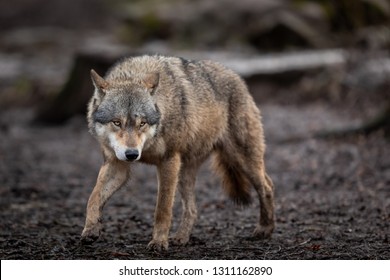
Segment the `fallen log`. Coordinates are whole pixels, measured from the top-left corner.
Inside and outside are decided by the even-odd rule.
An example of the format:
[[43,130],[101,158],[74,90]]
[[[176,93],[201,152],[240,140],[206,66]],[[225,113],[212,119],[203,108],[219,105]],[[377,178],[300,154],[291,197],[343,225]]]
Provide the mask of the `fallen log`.
[[345,137],[351,135],[368,135],[378,130],[382,129],[386,135],[390,135],[390,103],[388,103],[386,107],[372,118],[364,122],[360,125],[356,127],[345,128],[341,130],[327,131],[323,131],[319,132],[314,135],[315,138],[336,138]]

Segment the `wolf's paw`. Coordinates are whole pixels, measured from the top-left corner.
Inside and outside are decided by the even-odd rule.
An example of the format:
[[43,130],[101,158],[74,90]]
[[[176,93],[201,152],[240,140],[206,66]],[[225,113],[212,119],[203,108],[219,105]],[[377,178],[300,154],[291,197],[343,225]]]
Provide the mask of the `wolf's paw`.
[[101,225],[98,225],[92,228],[84,228],[84,229],[81,235],[81,243],[86,245],[91,244],[97,240],[99,238],[101,230]]
[[182,246],[186,245],[189,241],[189,236],[186,236],[177,234],[175,235],[171,238],[171,240],[172,244],[180,246]]
[[263,239],[267,239],[271,238],[272,233],[274,229],[274,224],[270,224],[272,225],[264,226],[260,226],[258,225],[254,231],[253,236],[256,238]]
[[99,236],[81,236],[81,244],[85,245],[89,245],[93,243],[97,240]]
[[147,247],[149,250],[159,252],[168,250],[168,241],[166,240],[152,240],[148,245]]

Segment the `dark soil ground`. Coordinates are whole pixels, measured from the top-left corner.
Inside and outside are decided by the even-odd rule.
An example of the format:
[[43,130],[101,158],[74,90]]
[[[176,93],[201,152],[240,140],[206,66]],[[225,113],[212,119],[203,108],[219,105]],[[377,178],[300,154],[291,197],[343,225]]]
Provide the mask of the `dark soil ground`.
[[[170,246],[168,252],[150,252],[146,247],[151,238],[157,183],[154,167],[136,164],[129,184],[114,195],[104,209],[104,229],[101,237],[93,246],[80,245],[80,234],[83,228],[86,204],[93,187],[102,159],[97,143],[88,133],[84,116],[75,116],[64,125],[55,127],[32,125],[33,108],[3,109],[0,113],[0,259],[390,259],[390,141],[381,130],[368,135],[352,135],[340,138],[318,138],[308,137],[302,140],[288,141],[291,136],[309,136],[310,132],[351,126],[362,121],[362,110],[356,103],[344,101],[336,104],[324,99],[302,102],[292,99],[288,101],[277,96],[266,98],[260,97],[267,141],[266,166],[275,184],[277,225],[271,240],[257,240],[250,238],[258,217],[258,203],[242,209],[231,203],[223,193],[218,179],[209,171],[207,162],[199,171],[197,185],[197,197],[199,217],[188,245],[184,247]],[[176,198],[172,233],[176,229],[181,210]],[[364,107],[367,113],[378,105],[372,104]],[[382,93],[382,100],[389,97]],[[254,92],[258,96],[264,93]]]

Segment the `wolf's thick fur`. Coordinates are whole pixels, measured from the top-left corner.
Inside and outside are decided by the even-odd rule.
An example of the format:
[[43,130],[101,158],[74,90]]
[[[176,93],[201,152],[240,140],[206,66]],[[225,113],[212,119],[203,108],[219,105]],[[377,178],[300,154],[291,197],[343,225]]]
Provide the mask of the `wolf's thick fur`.
[[104,157],[104,163],[99,173],[96,185],[88,201],[86,222],[81,239],[86,242],[92,242],[100,235],[102,210],[105,203],[113,193],[126,183],[129,178],[130,161],[138,161],[156,165],[158,173],[158,193],[153,234],[149,247],[156,249],[166,249],[168,245],[168,236],[171,223],[173,201],[177,187],[181,195],[183,208],[181,223],[173,239],[175,243],[186,244],[197,216],[194,191],[195,179],[198,168],[209,155],[213,155],[213,166],[222,178],[224,188],[231,199],[237,203],[246,204],[250,202],[250,185],[254,186],[260,202],[260,218],[254,234],[261,237],[269,237],[274,229],[274,216],[273,185],[265,170],[264,161],[265,146],[260,113],[244,82],[237,74],[217,63],[209,61],[192,61],[181,58],[160,56],[141,56],[122,60],[111,68],[104,79],[92,70],[91,75],[96,90],[88,106],[88,122],[90,131],[101,144]]

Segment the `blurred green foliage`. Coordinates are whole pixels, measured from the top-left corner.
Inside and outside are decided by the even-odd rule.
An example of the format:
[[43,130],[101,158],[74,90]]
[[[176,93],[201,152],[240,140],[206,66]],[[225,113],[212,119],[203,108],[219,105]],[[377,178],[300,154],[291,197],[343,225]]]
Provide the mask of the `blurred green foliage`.
[[311,3],[315,3],[320,5],[325,13],[332,31],[336,32],[351,31],[367,26],[383,24],[389,23],[390,13],[390,3],[386,0],[293,0],[298,7],[303,4]]
[[360,31],[366,28],[376,26],[390,29],[390,2],[386,0],[300,0],[260,1],[250,0],[244,1],[224,0],[206,1],[176,0],[162,1],[152,0],[136,1],[116,0],[116,4],[122,19],[123,24],[120,30],[120,37],[127,42],[134,45],[141,45],[146,42],[156,40],[165,41],[176,46],[199,48],[225,47],[234,44],[251,46],[257,49],[278,50],[284,50],[290,48],[319,48],[351,46],[362,40]]

